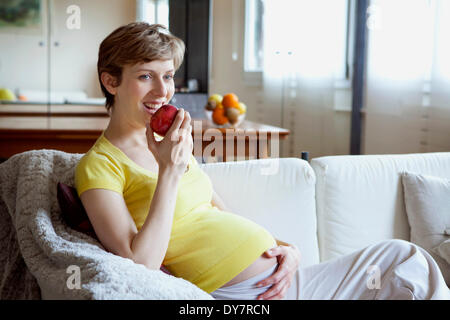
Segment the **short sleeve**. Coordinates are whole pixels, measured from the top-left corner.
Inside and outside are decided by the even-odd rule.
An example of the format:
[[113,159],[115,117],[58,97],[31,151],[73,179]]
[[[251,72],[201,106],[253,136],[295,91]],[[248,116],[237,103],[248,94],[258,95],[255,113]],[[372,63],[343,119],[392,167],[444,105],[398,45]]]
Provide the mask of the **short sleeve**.
[[90,189],[105,189],[114,191],[123,194],[125,179],[122,168],[117,163],[117,162],[104,155],[93,153],[88,153],[82,157],[77,166],[75,172],[75,187],[79,197],[84,192]]

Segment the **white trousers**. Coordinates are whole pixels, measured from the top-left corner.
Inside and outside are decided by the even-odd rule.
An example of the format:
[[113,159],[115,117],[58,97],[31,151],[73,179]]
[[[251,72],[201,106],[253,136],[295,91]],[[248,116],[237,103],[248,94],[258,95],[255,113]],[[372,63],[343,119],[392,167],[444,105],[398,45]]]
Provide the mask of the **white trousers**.
[[307,267],[299,268],[293,280],[285,299],[292,300],[386,300],[390,299],[407,300],[413,299],[426,300],[431,299],[450,300],[450,291],[446,284],[438,266],[432,257],[423,249],[409,242],[401,240],[387,240],[365,248],[351,254],[318,264]]
[[256,287],[256,284],[260,281],[268,277],[277,270],[278,265],[277,264],[265,271],[251,278],[227,287],[222,287],[218,289],[211,293],[214,299],[219,300],[256,300],[258,296],[268,290],[271,286],[271,285],[260,287]]

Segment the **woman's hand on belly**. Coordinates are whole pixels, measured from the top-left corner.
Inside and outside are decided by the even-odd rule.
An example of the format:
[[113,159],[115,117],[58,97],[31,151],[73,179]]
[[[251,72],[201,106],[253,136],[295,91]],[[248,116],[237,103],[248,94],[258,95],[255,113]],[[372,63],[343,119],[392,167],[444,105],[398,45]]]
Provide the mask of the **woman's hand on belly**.
[[272,285],[269,289],[258,297],[258,300],[276,300],[283,299],[289,288],[296,272],[299,266],[301,256],[297,247],[292,245],[280,245],[276,247],[268,250],[264,253],[268,258],[272,258],[276,257],[279,265],[275,273],[263,280],[257,283],[258,286],[263,286]]

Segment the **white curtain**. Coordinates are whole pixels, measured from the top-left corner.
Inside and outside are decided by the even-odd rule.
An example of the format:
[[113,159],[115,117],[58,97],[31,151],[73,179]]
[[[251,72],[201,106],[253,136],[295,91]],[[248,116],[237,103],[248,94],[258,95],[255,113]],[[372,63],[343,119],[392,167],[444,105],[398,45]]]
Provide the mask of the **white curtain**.
[[364,122],[363,133],[363,154],[410,153],[450,150],[449,83],[449,50],[448,46],[450,17],[448,0],[372,0],[368,12],[370,24],[368,24],[368,47]]
[[433,9],[435,16],[434,33],[435,44],[433,50],[433,54],[432,69],[430,79],[430,99],[427,116],[428,121],[427,125],[426,152],[450,151],[450,1],[446,0],[440,0],[435,2]]
[[290,130],[290,134],[286,142],[282,142],[281,157],[299,157],[301,151],[310,151],[310,158],[318,156],[334,154],[335,139],[334,112],[334,85],[337,71],[343,62],[342,49],[346,17],[346,0],[265,0],[264,5],[264,48],[263,71],[263,106],[260,117],[267,123],[286,128]]

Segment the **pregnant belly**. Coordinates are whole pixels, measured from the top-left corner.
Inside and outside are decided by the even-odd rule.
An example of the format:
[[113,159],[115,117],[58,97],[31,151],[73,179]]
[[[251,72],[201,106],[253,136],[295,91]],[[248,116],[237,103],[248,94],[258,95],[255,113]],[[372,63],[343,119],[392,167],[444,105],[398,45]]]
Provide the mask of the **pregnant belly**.
[[222,286],[225,287],[230,286],[237,283],[244,281],[253,277],[267,270],[277,264],[277,257],[268,258],[263,254],[255,261],[248,267],[231,280]]

